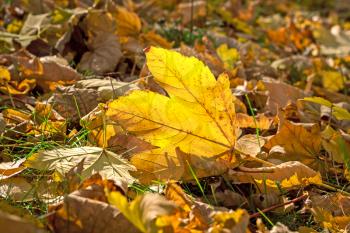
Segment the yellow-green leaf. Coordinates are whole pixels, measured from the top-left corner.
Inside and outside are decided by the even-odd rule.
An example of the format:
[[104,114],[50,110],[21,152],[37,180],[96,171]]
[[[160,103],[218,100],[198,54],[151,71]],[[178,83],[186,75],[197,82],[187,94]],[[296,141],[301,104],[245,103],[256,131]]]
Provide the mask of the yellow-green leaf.
[[322,80],[323,86],[324,87],[332,91],[334,91],[336,92],[343,89],[344,87],[344,79],[341,73],[340,73],[336,71],[321,71]]
[[331,103],[331,102],[321,97],[307,97],[302,100],[304,100],[322,105],[332,108],[332,114],[339,120],[350,120],[350,112],[343,108]]
[[220,58],[224,64],[225,68],[228,69],[232,69],[234,68],[234,64],[239,58],[239,52],[234,48],[228,48],[227,44],[221,44],[216,50],[217,53]]

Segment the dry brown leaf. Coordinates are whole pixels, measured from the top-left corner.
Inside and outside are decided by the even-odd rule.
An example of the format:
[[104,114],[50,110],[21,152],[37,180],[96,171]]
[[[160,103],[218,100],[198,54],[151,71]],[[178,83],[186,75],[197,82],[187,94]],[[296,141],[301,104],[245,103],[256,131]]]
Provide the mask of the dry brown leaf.
[[[196,202],[183,191],[180,186],[172,182],[169,182],[166,187],[165,196],[167,199],[176,203],[178,207],[176,211],[173,215],[162,216],[157,219],[156,225],[163,228],[166,232],[166,230],[174,232],[189,231],[189,232],[196,231],[202,231],[208,228],[209,216],[209,214],[213,211],[213,207],[211,211],[207,211],[204,203]],[[181,222],[186,222],[186,225],[185,225]]]
[[269,93],[267,102],[266,106],[266,110],[267,110],[273,114],[277,113],[279,109],[284,107],[289,103],[294,103],[299,99],[303,98],[307,95],[302,90],[277,80],[271,79],[267,79],[267,78],[263,80],[265,86]]
[[68,87],[61,87],[57,88],[55,92],[47,101],[48,103],[52,105],[53,109],[55,110],[63,117],[69,122],[78,123],[81,118],[90,112],[97,107],[98,103],[98,94],[96,90],[92,89],[80,88],[75,88],[73,85]]
[[242,153],[242,157],[253,156],[254,156],[258,155],[261,151],[261,149],[264,145],[266,141],[266,139],[260,136],[258,136],[255,134],[246,134],[239,138],[236,143],[235,148],[238,153]]
[[289,161],[291,162],[286,162],[279,165],[269,167],[253,168],[245,168],[249,170],[243,172],[239,171],[230,170],[228,173],[229,178],[234,182],[241,183],[249,183],[256,184],[259,188],[262,193],[265,187],[272,191],[278,191],[280,187],[287,190],[289,189],[298,188],[312,184],[321,184],[322,182],[320,173],[315,171],[303,164],[297,161]]
[[67,61],[61,58],[53,56],[47,56],[39,59],[35,57],[33,58],[27,57],[23,57],[13,58],[18,61],[20,71],[22,72],[22,77],[26,79],[35,79],[38,86],[39,86],[45,91],[50,91],[54,90],[57,86],[62,85],[72,84],[81,79],[82,79],[82,76],[72,68],[68,66]]
[[217,202],[218,205],[221,206],[232,209],[237,209],[235,208],[241,207],[242,208],[248,204],[247,199],[238,193],[230,190],[228,189],[226,189],[222,191],[218,191],[214,193],[212,199]]
[[12,162],[4,162],[0,163],[0,180],[6,179],[11,177],[22,172],[25,168],[23,165],[22,167],[22,165],[25,160],[26,159],[19,159],[19,160]]
[[44,233],[48,231],[41,229],[40,229],[32,223],[15,215],[7,213],[1,210],[0,211],[0,228],[2,232],[11,233],[19,233],[17,232],[26,233]]
[[19,177],[10,177],[12,178],[5,179],[0,181],[0,196],[4,198],[8,198],[13,200],[16,201],[29,201],[33,199],[33,188],[31,184],[27,182],[25,178]]
[[317,158],[321,149],[321,134],[319,126],[316,124],[301,124],[295,123],[285,120],[283,124],[280,127],[276,135],[275,135],[265,144],[265,148],[270,149],[275,146],[279,146],[283,147],[286,153],[282,156],[274,157],[283,161],[288,161],[292,160],[299,161],[312,168],[318,169],[318,165]]
[[350,216],[350,197],[342,195],[343,194],[337,193],[331,193],[324,195],[320,195],[316,193],[312,193],[308,196],[311,201],[311,207],[313,208],[315,207],[323,209],[329,212],[334,216],[341,216],[346,215]]
[[97,100],[101,102],[106,102],[111,99],[114,99],[118,97],[126,94],[130,91],[139,89],[139,88],[136,84],[132,83],[122,82],[111,78],[107,79],[100,79],[95,78],[91,79],[83,80],[77,82],[74,87],[81,88],[85,88],[92,89],[96,90],[98,94],[98,98]]
[[146,42],[143,42],[149,46],[157,46],[168,49],[171,49],[173,45],[174,44],[170,42],[158,34],[154,31],[150,31],[148,32],[143,34],[142,33],[140,37]]
[[96,38],[94,37],[101,35],[99,34],[103,34],[105,35],[114,33],[116,29],[116,24],[114,19],[113,18],[112,14],[104,10],[100,10],[92,9],[88,11],[86,16],[81,26],[87,34],[89,38]]
[[89,40],[88,43],[89,52],[84,53],[77,67],[79,70],[87,72],[93,72],[97,74],[103,74],[107,72],[110,72],[114,70],[119,61],[122,56],[121,48],[117,36],[111,33],[104,33],[100,32],[99,34]]
[[141,232],[130,223],[118,209],[113,206],[106,203],[71,194],[64,199],[64,202],[55,206],[50,206],[49,208],[54,214],[49,217],[49,222],[52,228],[58,233],[86,233],[84,232],[97,233],[122,232],[129,233],[136,233]]

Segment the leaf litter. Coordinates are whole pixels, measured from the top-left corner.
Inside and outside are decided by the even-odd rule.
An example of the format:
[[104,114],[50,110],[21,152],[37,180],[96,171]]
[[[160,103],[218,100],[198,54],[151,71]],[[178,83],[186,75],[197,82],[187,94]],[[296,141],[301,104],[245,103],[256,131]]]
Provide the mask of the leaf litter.
[[8,232],[265,232],[348,232],[350,228],[349,182],[350,178],[350,100],[349,95],[350,39],[349,4],[345,1],[200,1],[81,1],[1,1],[0,27],[0,228]]

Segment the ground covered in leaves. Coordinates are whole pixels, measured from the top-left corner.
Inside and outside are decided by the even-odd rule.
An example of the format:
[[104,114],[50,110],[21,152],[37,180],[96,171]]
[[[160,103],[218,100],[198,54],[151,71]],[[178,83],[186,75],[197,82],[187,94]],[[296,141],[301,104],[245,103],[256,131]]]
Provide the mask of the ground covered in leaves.
[[345,1],[306,1],[182,0],[75,0],[0,0],[0,231],[8,233],[26,232],[89,233],[130,232],[262,232],[350,232],[350,106],[350,4]]

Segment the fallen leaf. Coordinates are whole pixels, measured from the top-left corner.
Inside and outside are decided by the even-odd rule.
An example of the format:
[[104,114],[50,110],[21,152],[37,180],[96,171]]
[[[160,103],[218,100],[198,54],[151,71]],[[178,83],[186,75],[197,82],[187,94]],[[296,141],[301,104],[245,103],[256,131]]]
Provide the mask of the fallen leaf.
[[236,115],[236,119],[237,123],[240,127],[241,128],[257,128],[261,130],[269,129],[271,125],[272,121],[267,117],[265,115],[259,114],[257,116],[253,117],[246,114],[241,113],[237,113]]
[[278,110],[279,109],[284,107],[289,103],[295,103],[297,100],[302,98],[306,96],[306,94],[302,90],[282,82],[271,79],[264,79],[263,81],[265,86],[268,91],[268,98],[266,106],[266,110],[270,111],[272,114],[276,114]]
[[249,215],[247,211],[242,209],[238,209],[234,211],[231,211],[233,210],[226,212],[214,212],[212,218],[213,218],[213,222],[208,230],[208,232],[215,233],[225,232],[229,232],[246,233],[248,230],[249,219]]
[[118,208],[124,216],[142,232],[157,232],[157,228],[155,225],[155,221],[157,217],[170,214],[174,212],[176,207],[173,203],[167,200],[163,197],[159,195],[155,194],[144,194],[146,195],[136,197],[136,199],[128,203],[127,198],[118,192],[112,192],[108,194],[108,199],[110,203]]
[[91,72],[91,71],[97,74],[102,74],[113,71],[118,63],[122,56],[121,48],[117,36],[111,33],[100,33],[95,37],[94,37],[88,41],[89,52],[84,53],[79,63],[77,68],[82,71]]
[[116,20],[117,24],[117,32],[119,36],[132,36],[130,37],[136,36],[140,33],[141,29],[141,21],[137,14],[133,12],[131,12],[126,9],[122,7],[117,7],[114,16]]
[[332,109],[332,114],[339,120],[350,120],[350,114],[346,109],[339,106],[336,105],[338,104],[333,104],[329,101],[321,97],[305,97],[303,100],[319,104],[327,107]]
[[97,79],[93,78],[95,79],[90,79],[82,80],[78,81],[75,85],[76,88],[86,88],[96,90],[98,94],[98,98],[97,100],[101,102],[106,102],[111,99],[114,99],[118,97],[126,94],[130,91],[134,90],[138,90],[139,88],[136,84],[132,83],[117,81],[114,79]]
[[344,79],[341,73],[340,73],[336,71],[324,71],[326,70],[320,72],[322,73],[320,74],[322,78],[323,87],[328,89],[328,90],[336,92],[343,89],[344,87]]
[[238,153],[242,153],[242,157],[249,156],[254,156],[258,155],[261,151],[261,149],[264,145],[266,141],[264,138],[255,134],[246,134],[238,139],[236,143],[235,148]]
[[43,229],[39,229],[36,225],[18,216],[4,212],[3,210],[0,210],[0,227],[4,232],[9,233],[16,233],[20,232],[25,233],[43,233],[48,232]]
[[[331,158],[336,162],[340,163],[344,163],[345,161],[346,156],[344,150],[345,149],[345,151],[350,151],[350,143],[344,140],[341,133],[335,130],[331,127],[330,126],[326,126],[326,127],[321,133],[322,140],[322,144],[323,148],[327,151]],[[342,148],[340,145],[340,140],[343,140],[345,148]]]
[[0,196],[3,198],[7,198],[11,199],[15,201],[28,201],[33,200],[34,196],[33,195],[33,190],[34,192],[32,185],[26,181],[27,180],[21,177],[12,177],[10,178],[1,180],[0,183]]
[[187,58],[178,53],[152,47],[147,53],[148,67],[153,74],[155,79],[169,94],[170,98],[156,93],[145,91],[135,91],[110,103],[106,115],[124,128],[148,142],[165,150],[171,154],[175,154],[175,148],[179,147],[183,152],[205,156],[212,156],[229,150],[234,144],[236,137],[236,129],[234,113],[233,97],[229,89],[228,77],[222,76],[217,81],[206,66],[194,57]]
[[135,180],[129,173],[129,171],[133,171],[135,168],[119,155],[105,149],[94,147],[88,147],[73,148],[66,148],[40,152],[33,155],[27,159],[24,165],[33,168],[41,170],[55,170],[61,178],[71,170],[71,168],[77,166],[84,158],[83,169],[81,176],[82,180],[98,172],[105,178],[115,180],[124,179],[128,182],[132,182]]
[[258,185],[258,186],[262,192],[266,187],[274,189],[278,191],[279,186],[280,187],[287,190],[300,187],[305,186],[312,184],[321,184],[322,182],[320,173],[315,171],[303,164],[297,161],[290,161],[277,165],[269,167],[253,168],[243,172],[239,172],[232,170],[228,172],[229,177],[233,182],[242,183],[250,183]]
[[58,85],[71,84],[83,78],[82,76],[73,69],[69,67],[67,63],[64,59],[53,56],[49,56],[43,57],[39,59],[35,57],[34,58],[21,56],[23,57],[12,57],[13,60],[18,63],[23,79],[35,80],[38,85],[46,91],[51,91],[55,89]]
[[158,46],[167,49],[171,49],[173,45],[173,41],[172,43],[167,40],[155,32],[153,31],[149,31],[149,32],[141,34],[141,38],[146,41],[145,42],[145,43],[150,46]]
[[227,44],[221,44],[216,50],[217,53],[220,58],[224,64],[226,69],[232,70],[234,67],[235,62],[237,62],[239,58],[239,53],[236,48],[231,48],[229,49]]
[[118,209],[113,206],[103,202],[71,194],[66,196],[63,203],[48,207],[53,213],[53,215],[49,216],[49,222],[52,228],[58,233],[85,233],[83,232],[99,233],[116,232],[135,233],[140,232],[130,223],[128,221]]
[[[310,124],[312,125],[294,123],[286,120],[283,124],[279,129],[276,135],[270,138],[270,139],[264,146],[265,148],[270,149],[275,146],[279,146],[283,147],[286,153],[282,156],[277,158],[283,161],[288,161],[292,160],[299,161],[312,168],[318,169],[318,165],[317,158],[321,149],[321,138],[320,129],[317,124]],[[293,138],[293,140],[290,139]]]
[[18,174],[25,170],[25,167],[23,166],[22,165],[25,160],[26,159],[20,159],[14,162],[4,162],[0,163],[0,180],[6,179]]

